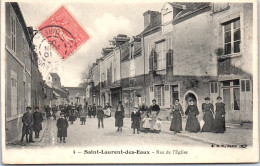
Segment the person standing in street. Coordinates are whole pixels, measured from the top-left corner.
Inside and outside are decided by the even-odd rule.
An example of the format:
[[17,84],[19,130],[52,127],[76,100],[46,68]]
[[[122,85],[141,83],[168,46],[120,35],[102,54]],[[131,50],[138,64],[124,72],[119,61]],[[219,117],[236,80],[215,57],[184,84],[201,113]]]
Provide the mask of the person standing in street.
[[217,133],[224,133],[226,131],[225,120],[225,105],[222,101],[222,99],[219,95],[217,98],[215,117],[214,126],[214,131]]
[[90,104],[88,107],[88,115],[90,119],[92,115],[92,106]]
[[85,125],[87,113],[83,110],[81,110],[80,115],[80,117],[81,125]]
[[97,111],[96,105],[94,104],[93,103],[92,110],[92,114],[94,118],[95,118]]
[[57,136],[58,137],[60,138],[60,144],[63,140],[63,143],[66,143],[65,139],[67,136],[67,134],[68,122],[66,118],[64,118],[64,114],[60,114],[60,117],[57,121],[57,129],[58,127]]
[[39,107],[35,107],[34,109],[34,113],[33,114],[34,120],[33,129],[35,133],[35,138],[39,138],[39,134],[42,129],[42,125],[43,117],[39,109]]
[[123,123],[124,115],[124,108],[121,101],[119,101],[118,104],[117,108],[116,106],[115,119],[115,126],[118,127],[117,132],[120,132],[118,131],[122,132]]
[[58,110],[57,109],[56,105],[55,104],[52,108],[52,115],[54,119],[55,121],[56,119],[56,114]]
[[46,105],[45,110],[46,114],[46,118],[49,119],[51,116],[51,109],[49,105]]
[[201,132],[212,132],[213,130],[214,118],[213,113],[214,115],[214,107],[212,103],[210,103],[210,98],[208,97],[205,98],[205,103],[202,104],[202,111],[204,114],[203,116],[204,124],[202,128]]
[[182,129],[182,117],[184,114],[182,107],[179,102],[179,99],[175,99],[174,104],[171,108],[172,114],[173,117],[171,122],[170,131],[174,131],[174,133],[181,133]]
[[188,116],[186,125],[185,130],[188,131],[193,132],[195,133],[200,131],[200,125],[198,121],[197,116],[199,113],[198,108],[194,103],[194,99],[190,99],[189,101],[189,105],[186,110],[184,114]]
[[98,106],[97,111],[98,126],[99,129],[100,127],[100,122],[102,127],[103,129],[104,127],[103,119],[104,117],[104,112],[102,108],[102,106]]
[[[22,137],[20,142],[22,143],[24,138],[25,135],[26,137],[26,141],[30,143],[34,143],[32,136],[33,128],[34,120],[33,116],[32,109],[31,107],[26,107],[26,111],[23,115],[22,120],[23,124],[22,131]],[[28,137],[29,135],[29,139]]]
[[150,118],[153,119],[151,121],[151,125],[150,129],[152,132],[154,128],[153,128],[156,122],[156,119],[159,113],[160,113],[160,109],[159,105],[156,104],[156,100],[154,98],[152,101],[153,104],[150,106],[150,116],[151,114]]
[[131,119],[132,123],[131,128],[133,128],[133,134],[135,134],[135,129],[137,132],[137,134],[139,134],[140,124],[141,117],[140,112],[138,106],[136,106],[135,105],[134,110],[131,114]]

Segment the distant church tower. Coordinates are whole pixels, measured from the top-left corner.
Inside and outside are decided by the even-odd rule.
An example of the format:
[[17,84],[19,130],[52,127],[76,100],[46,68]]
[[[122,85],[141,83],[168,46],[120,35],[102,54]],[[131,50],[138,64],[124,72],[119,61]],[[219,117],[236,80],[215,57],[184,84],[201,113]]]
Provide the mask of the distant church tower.
[[56,88],[57,89],[61,88],[61,84],[59,75],[56,73],[49,73],[47,76],[46,81],[47,85],[51,87],[52,88]]

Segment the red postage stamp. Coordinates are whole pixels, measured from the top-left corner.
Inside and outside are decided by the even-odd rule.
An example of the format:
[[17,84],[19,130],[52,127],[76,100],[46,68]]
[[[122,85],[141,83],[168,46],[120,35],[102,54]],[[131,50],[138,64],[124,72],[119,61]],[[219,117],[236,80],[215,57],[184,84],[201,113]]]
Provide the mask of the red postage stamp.
[[81,45],[89,39],[90,37],[72,16],[64,6],[62,6],[48,18],[39,26],[38,25],[38,29],[44,37],[53,47],[63,59],[67,58],[70,55]]

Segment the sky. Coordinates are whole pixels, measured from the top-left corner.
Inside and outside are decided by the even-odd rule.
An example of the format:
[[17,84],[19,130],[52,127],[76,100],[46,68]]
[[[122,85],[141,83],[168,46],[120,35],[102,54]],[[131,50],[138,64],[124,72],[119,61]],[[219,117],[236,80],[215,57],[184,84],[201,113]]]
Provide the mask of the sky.
[[[83,28],[91,37],[88,41],[81,46],[71,56],[60,63],[57,72],[61,78],[61,84],[64,86],[78,86],[82,81],[81,74],[88,66],[90,64],[94,63],[96,59],[101,57],[101,50],[105,47],[109,47],[109,43],[108,41],[118,34],[125,34],[131,37],[136,35],[143,31],[144,25],[143,13],[148,10],[160,11],[164,3],[165,2],[157,2],[149,3],[147,2],[137,3],[113,1],[113,3],[109,2],[91,1],[87,2],[61,3],[59,1],[51,2],[19,2],[19,5],[24,17],[27,26],[33,26],[34,29],[46,19],[63,4],[69,11]],[[42,71],[43,77],[45,79],[48,73],[46,70]]]

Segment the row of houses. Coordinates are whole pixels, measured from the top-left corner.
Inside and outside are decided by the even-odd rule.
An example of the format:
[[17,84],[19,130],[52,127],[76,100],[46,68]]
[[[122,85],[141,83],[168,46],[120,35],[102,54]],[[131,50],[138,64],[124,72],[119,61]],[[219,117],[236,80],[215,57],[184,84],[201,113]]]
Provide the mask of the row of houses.
[[44,106],[48,105],[50,106],[64,104],[73,104],[77,103],[83,106],[86,92],[85,88],[61,87],[59,76],[55,73],[50,73],[45,81],[38,67],[38,55],[34,50],[34,46],[32,42],[33,33],[33,28],[27,26],[17,2],[6,2],[5,5],[5,42],[5,94],[5,121],[6,141],[9,141],[16,137],[21,133],[22,127],[22,118],[27,106],[31,106],[33,108],[37,106],[44,112]]
[[47,87],[43,79],[38,67],[38,58],[36,53],[34,50],[34,46],[31,41],[33,35],[33,31],[32,27],[27,27],[20,9],[18,3],[11,3],[7,2],[5,5],[5,10],[6,15],[5,22],[6,27],[5,40],[6,40],[5,47],[6,60],[5,67],[5,83],[6,87],[5,92],[5,118],[6,124],[5,128],[6,132],[6,140],[9,140],[15,137],[20,133],[22,126],[22,116],[27,106],[35,107],[37,106],[42,109],[47,95],[46,93]]
[[[132,37],[121,34],[115,37],[110,41],[112,46],[102,50],[102,54],[91,67],[86,96],[89,104],[97,104],[103,106],[109,102],[114,110],[118,101],[121,101],[125,107],[125,113],[128,117],[134,106],[143,104],[150,105],[153,98],[156,99],[163,112],[169,110],[170,106],[177,97],[185,109],[190,98],[194,99],[200,110],[205,97],[210,97],[212,103],[216,103],[217,96],[221,96],[226,106],[226,117],[227,121],[238,122],[252,122],[253,110],[252,88],[253,76],[252,58],[253,54],[253,3],[169,3],[164,4],[160,12],[147,10],[144,14],[144,31]],[[165,116],[167,119],[168,113]]]

